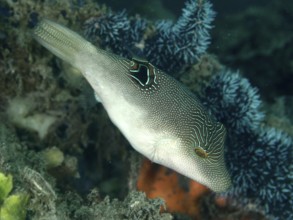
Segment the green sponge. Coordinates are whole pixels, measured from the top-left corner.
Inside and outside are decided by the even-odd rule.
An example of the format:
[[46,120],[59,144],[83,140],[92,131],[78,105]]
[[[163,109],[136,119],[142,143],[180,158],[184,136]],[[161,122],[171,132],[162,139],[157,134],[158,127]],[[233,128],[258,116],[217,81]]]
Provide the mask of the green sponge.
[[8,195],[12,189],[13,185],[13,183],[12,176],[10,175],[5,176],[3,173],[0,173],[0,202],[2,202]]
[[7,198],[8,195],[11,191],[13,187],[13,180],[11,175],[7,175],[7,176],[0,172],[0,219],[3,220],[24,220],[26,217],[26,206],[28,202],[29,198],[29,196],[23,193],[15,194],[11,195]]
[[24,220],[26,216],[26,205],[28,201],[29,197],[27,195],[23,194],[14,194],[16,195],[12,195],[5,199],[0,209],[0,219],[3,220]]

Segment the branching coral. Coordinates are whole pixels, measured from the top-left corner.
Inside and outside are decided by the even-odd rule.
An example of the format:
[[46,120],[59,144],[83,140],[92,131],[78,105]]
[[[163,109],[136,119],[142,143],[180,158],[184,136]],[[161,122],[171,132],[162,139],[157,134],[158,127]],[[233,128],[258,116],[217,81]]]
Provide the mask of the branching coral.
[[[7,200],[6,207],[7,211],[3,212],[7,216],[13,216],[9,218],[6,218],[1,215],[0,219],[25,219],[26,210],[29,210],[37,215],[31,219],[41,219],[36,217],[41,215],[43,217],[48,213],[48,209],[52,209],[53,200],[51,194],[55,195],[50,185],[43,175],[25,166],[37,166],[40,172],[44,172],[44,165],[36,152],[30,152],[26,150],[24,146],[21,145],[14,134],[13,130],[8,128],[10,127],[4,123],[2,118],[0,118],[0,170],[11,173],[13,177],[13,184],[21,193],[16,193],[6,199],[12,198]],[[11,188],[7,193],[7,182],[6,184],[6,194],[10,192]],[[51,180],[51,178],[47,175],[45,176]],[[14,217],[20,213],[18,218]],[[2,181],[1,186],[5,186]],[[12,179],[10,184],[12,188]],[[1,188],[0,192],[4,190]]]
[[156,66],[170,73],[174,73],[182,71],[184,67],[195,63],[200,55],[206,51],[210,38],[208,30],[212,28],[211,23],[213,21],[215,14],[211,7],[210,1],[196,1],[188,0],[182,14],[178,21],[174,23],[170,21],[163,20],[158,22],[154,25],[154,29],[152,33],[146,33],[147,21],[141,18],[128,18],[124,11],[116,14],[112,12],[95,18],[91,18],[85,22],[85,34],[87,38],[94,41],[98,38],[98,42],[104,47],[108,47],[116,53],[126,57],[130,57],[134,54],[145,57]]
[[[35,163],[36,152],[31,152],[29,156],[31,161],[24,160],[28,153],[24,147],[15,137],[12,130],[8,129],[0,118],[0,212],[0,219],[11,220],[22,220],[26,218],[34,220],[37,219],[44,219],[53,220],[62,219],[66,220],[73,219],[86,219],[90,220],[95,219],[159,219],[172,220],[171,214],[165,213],[160,213],[161,208],[165,206],[163,200],[159,199],[148,199],[143,192],[130,192],[122,202],[117,199],[111,201],[108,195],[103,201],[101,200],[97,192],[92,191],[88,196],[88,200],[84,200],[73,191],[68,192],[60,191],[57,193],[53,184],[48,180],[52,179],[45,173],[44,166],[37,164],[39,172],[26,166]],[[13,187],[22,192],[9,195]],[[12,175],[3,175],[2,170],[14,174]]]
[[155,26],[156,30],[154,36],[153,36],[146,40],[145,51],[144,53],[149,60],[155,65],[167,72],[176,73],[188,65],[193,65],[197,60],[197,58],[205,52],[209,43],[210,36],[208,31],[212,28],[211,23],[213,21],[215,14],[211,7],[210,1],[187,1],[181,17],[174,23],[167,21],[158,22]]
[[218,120],[225,124],[227,128],[234,132],[241,133],[255,129],[259,126],[265,115],[259,110],[261,102],[259,95],[256,88],[251,87],[251,86],[247,79],[242,77],[237,73],[233,75],[231,71],[224,72],[214,75],[209,84],[203,91],[202,97],[202,101],[206,106]]
[[293,143],[292,139],[284,133],[273,128],[262,126],[264,115],[259,109],[261,103],[256,89],[251,86],[247,79],[241,77],[238,73],[234,74],[230,72],[223,72],[214,76],[208,85],[203,90],[203,94],[204,104],[208,107],[218,120],[225,124],[229,132],[227,143],[226,156],[226,160],[232,176],[233,183],[233,187],[228,193],[231,197],[239,198],[246,203],[251,202],[259,205],[264,210],[266,214],[274,216],[275,219],[291,219],[293,212],[292,208],[293,204],[292,199],[293,195],[292,176],[292,151]]
[[109,12],[106,14],[91,18],[85,22],[85,34],[87,38],[94,42],[98,41],[101,47],[106,47],[113,50],[116,53],[126,57],[131,57],[131,50],[137,48],[143,37],[143,33],[147,25],[146,20],[139,18],[133,18],[129,19],[125,11],[122,11],[116,14],[112,12]]
[[[166,220],[171,220],[172,216],[167,213],[160,213],[161,208],[164,207],[164,201],[158,198],[156,199],[148,199],[144,193],[140,192],[130,192],[127,197],[123,201],[119,201],[115,198],[112,202],[108,196],[103,201],[98,204],[93,204],[91,209],[84,208],[82,212],[77,212],[77,216],[79,216],[79,219],[95,219],[107,220],[108,219],[143,219]],[[87,210],[89,211],[87,214]]]

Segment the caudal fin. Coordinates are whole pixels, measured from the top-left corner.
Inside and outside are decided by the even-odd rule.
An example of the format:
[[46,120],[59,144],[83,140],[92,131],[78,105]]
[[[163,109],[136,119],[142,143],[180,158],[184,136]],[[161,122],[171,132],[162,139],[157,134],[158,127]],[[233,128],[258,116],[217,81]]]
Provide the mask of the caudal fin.
[[76,33],[65,27],[54,22],[50,21],[45,18],[38,23],[33,32],[33,35],[36,40],[50,51],[60,58],[70,63],[75,67],[76,58],[80,55],[84,53],[88,53],[95,52],[96,48],[82,37]]

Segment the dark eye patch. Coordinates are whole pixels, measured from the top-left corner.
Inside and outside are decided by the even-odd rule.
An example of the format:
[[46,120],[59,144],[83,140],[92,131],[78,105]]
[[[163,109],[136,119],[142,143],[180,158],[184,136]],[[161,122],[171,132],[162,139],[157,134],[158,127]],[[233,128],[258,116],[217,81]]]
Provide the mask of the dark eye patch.
[[139,59],[133,58],[130,64],[129,74],[134,82],[138,84],[141,87],[146,88],[150,88],[154,83],[155,85],[155,69],[153,65],[152,65],[147,61]]

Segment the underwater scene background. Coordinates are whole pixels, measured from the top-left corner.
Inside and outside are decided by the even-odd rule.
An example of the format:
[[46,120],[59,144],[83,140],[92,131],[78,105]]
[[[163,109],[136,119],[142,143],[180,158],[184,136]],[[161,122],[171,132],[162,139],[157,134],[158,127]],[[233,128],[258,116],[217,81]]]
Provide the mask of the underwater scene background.
[[[114,1],[67,0],[63,1],[41,0],[34,1],[0,0],[0,220],[20,219],[209,219],[293,219],[293,167],[292,163],[293,129],[293,2],[288,0],[234,1],[191,0],[181,1],[170,0]],[[47,18],[64,25],[80,34],[97,46],[128,58],[135,56],[142,57],[183,83],[198,96],[211,115],[226,126],[227,132],[225,158],[232,180],[232,187],[225,193],[214,193],[204,186],[161,166],[152,163],[136,152],[109,119],[102,105],[96,102],[92,89],[77,70],[68,65],[40,46],[32,37],[32,29],[41,18]]]

